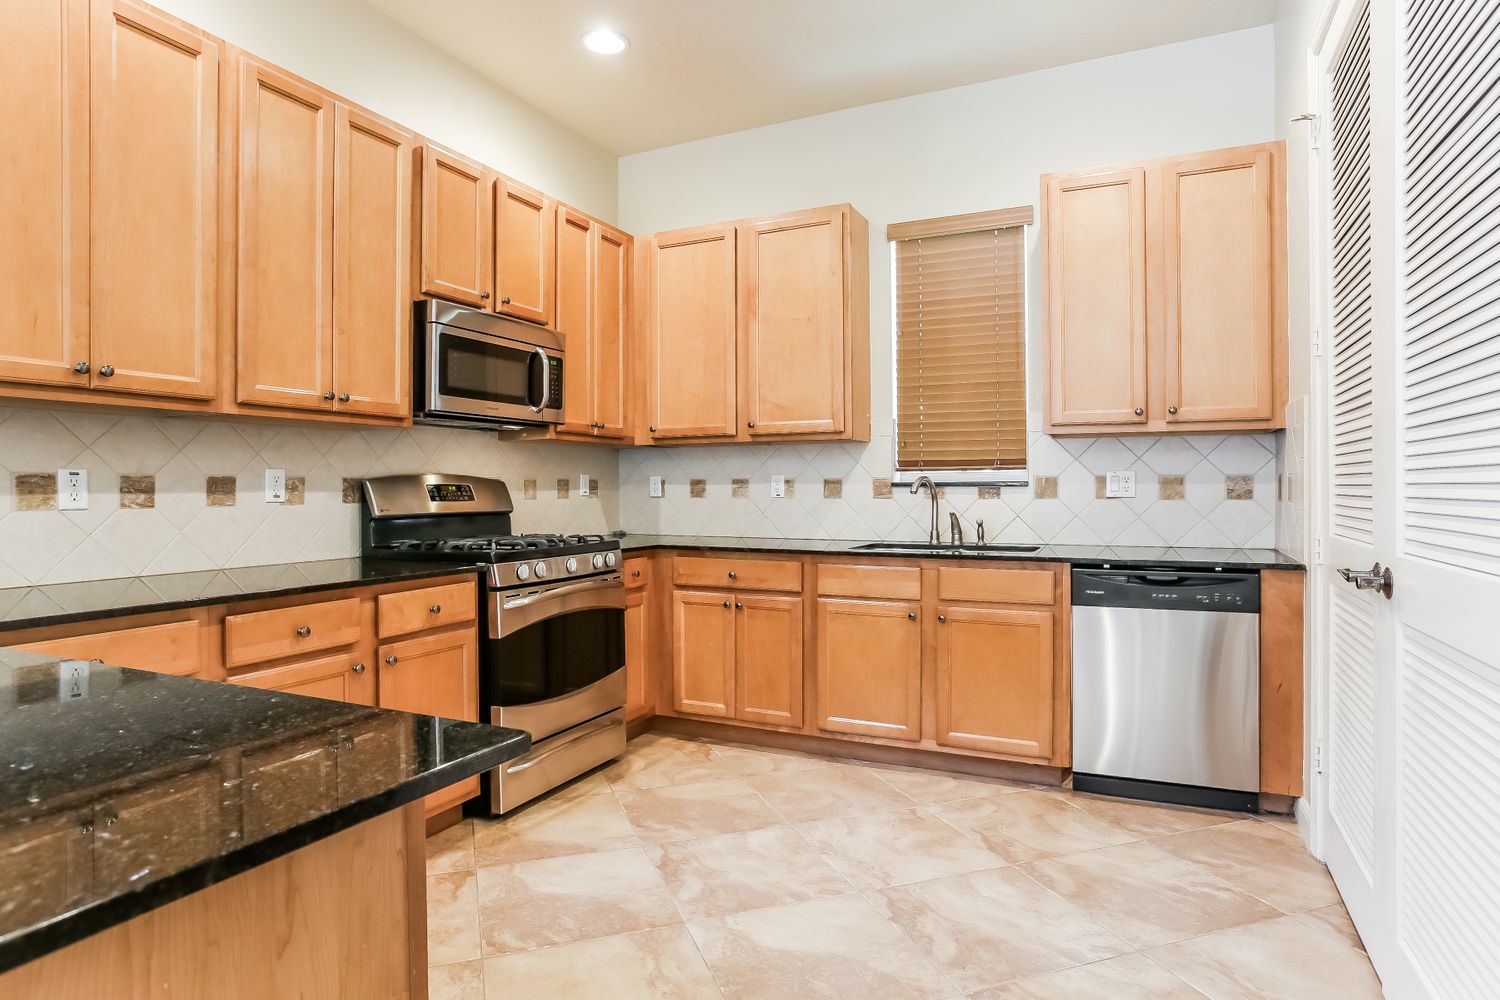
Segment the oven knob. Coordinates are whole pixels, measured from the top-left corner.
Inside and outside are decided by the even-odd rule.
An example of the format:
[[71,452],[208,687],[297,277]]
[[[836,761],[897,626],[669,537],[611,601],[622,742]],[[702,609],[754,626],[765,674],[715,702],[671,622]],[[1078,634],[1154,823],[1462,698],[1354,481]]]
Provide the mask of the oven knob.
[[596,570],[602,569],[604,566],[604,558],[603,554],[594,554],[591,561],[592,567]]
[[578,565],[576,558],[572,557],[567,557],[565,564],[565,568],[568,573],[573,573],[577,571]]
[[613,552],[606,553],[604,557],[606,566],[610,568],[615,567],[617,561],[616,556]]
[[539,579],[544,578],[548,575],[548,566],[546,562],[540,561],[535,563],[534,568],[535,574]]
[[530,576],[530,567],[524,563],[517,566],[515,570],[516,579],[523,581],[527,580]]

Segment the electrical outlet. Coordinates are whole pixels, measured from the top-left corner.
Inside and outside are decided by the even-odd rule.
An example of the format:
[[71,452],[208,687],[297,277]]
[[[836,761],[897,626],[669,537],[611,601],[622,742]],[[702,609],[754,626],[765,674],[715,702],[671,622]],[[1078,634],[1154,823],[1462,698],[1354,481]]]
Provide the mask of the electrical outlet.
[[88,510],[88,494],[87,471],[82,469],[62,469],[57,472],[58,510]]
[[87,697],[90,665],[86,660],[63,660],[58,666],[59,701],[75,700]]
[[286,482],[285,469],[267,469],[265,481],[265,503],[284,504],[286,497]]
[[1106,497],[1113,498],[1136,498],[1136,475],[1134,471],[1111,471],[1106,474]]
[[786,479],[785,475],[779,474],[771,475],[771,494],[773,498],[785,498],[786,494]]
[[664,494],[664,488],[663,477],[658,475],[649,476],[649,496],[652,498],[662,498]]
[[586,474],[580,474],[579,479],[579,497],[588,497],[592,495],[591,487],[592,483],[590,475]]

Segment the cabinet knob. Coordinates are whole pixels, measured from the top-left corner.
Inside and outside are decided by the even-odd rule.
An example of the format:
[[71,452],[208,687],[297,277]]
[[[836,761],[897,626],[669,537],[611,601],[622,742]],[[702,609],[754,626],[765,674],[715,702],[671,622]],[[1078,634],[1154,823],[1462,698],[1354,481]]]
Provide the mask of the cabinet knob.
[[442,612],[442,608],[440,604],[434,604],[429,609],[430,613],[434,615],[438,615]]
[[119,822],[119,818],[117,814],[112,813],[105,816],[104,822],[106,827],[111,827],[115,825]]
[[363,662],[358,662],[353,665],[352,670],[355,674],[363,674],[367,668]]
[[743,609],[743,604],[737,601],[735,603],[735,609],[739,610]]
[[1134,410],[1135,415],[1140,416],[1144,415],[1144,409],[1141,407],[1135,407]]
[[511,304],[511,298],[508,296],[506,296],[501,299],[501,305],[507,305]]
[[394,654],[386,656],[384,662],[388,665],[396,665],[398,661],[398,657]]
[[649,427],[649,431],[654,434],[657,430],[657,428],[654,424]]
[[115,373],[115,367],[107,364],[102,366],[98,373],[102,377],[107,378],[112,377]]
[[728,572],[728,578],[732,580],[737,578],[736,572],[732,570]]
[[909,620],[914,621],[916,620],[917,616],[915,612],[908,612],[907,616]]
[[338,398],[339,402],[346,403],[350,401],[351,397],[349,393],[345,392],[339,394]]
[[1174,405],[1169,405],[1168,409],[1168,413],[1174,415],[1178,413],[1178,407]]
[[938,621],[941,623],[945,623],[947,620],[945,615],[938,615]]
[[487,291],[481,292],[480,297],[482,301],[486,301],[490,299],[491,293]]
[[335,399],[335,395],[334,391],[330,389],[323,393],[323,399],[326,401],[332,401]]
[[304,625],[298,628],[296,631],[297,636],[304,638],[310,637],[312,631],[309,626]]
[[641,575],[641,571],[637,569],[632,571],[632,578],[639,578]]
[[83,820],[79,825],[79,832],[85,835],[91,835],[94,831],[94,824],[92,820]]
[[747,422],[747,427],[752,429],[755,427],[755,423],[753,420]]
[[721,606],[725,609],[729,609],[731,605],[729,601],[725,600]]
[[88,374],[90,370],[90,364],[86,361],[81,361],[73,366],[73,371],[78,374]]

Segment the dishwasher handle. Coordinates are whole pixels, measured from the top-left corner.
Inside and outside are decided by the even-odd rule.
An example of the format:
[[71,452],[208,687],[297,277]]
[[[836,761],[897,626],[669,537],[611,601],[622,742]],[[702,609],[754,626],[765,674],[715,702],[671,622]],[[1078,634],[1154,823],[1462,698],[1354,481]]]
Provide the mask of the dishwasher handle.
[[1116,569],[1080,569],[1072,572],[1072,602],[1075,607],[1107,607],[1235,613],[1258,613],[1260,601],[1259,572],[1208,572],[1176,571],[1164,568]]

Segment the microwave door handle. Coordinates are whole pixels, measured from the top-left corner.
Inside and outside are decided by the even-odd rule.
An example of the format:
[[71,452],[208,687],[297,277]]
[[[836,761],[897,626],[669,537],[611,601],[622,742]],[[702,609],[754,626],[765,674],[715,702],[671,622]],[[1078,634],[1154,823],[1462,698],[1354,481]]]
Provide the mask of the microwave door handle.
[[[540,414],[545,407],[547,400],[547,372],[549,357],[544,349],[536,346],[528,363],[528,368],[534,363],[539,363],[540,375],[533,381],[528,377],[528,405],[533,412]],[[531,388],[534,383],[538,389],[534,403],[531,397]]]

